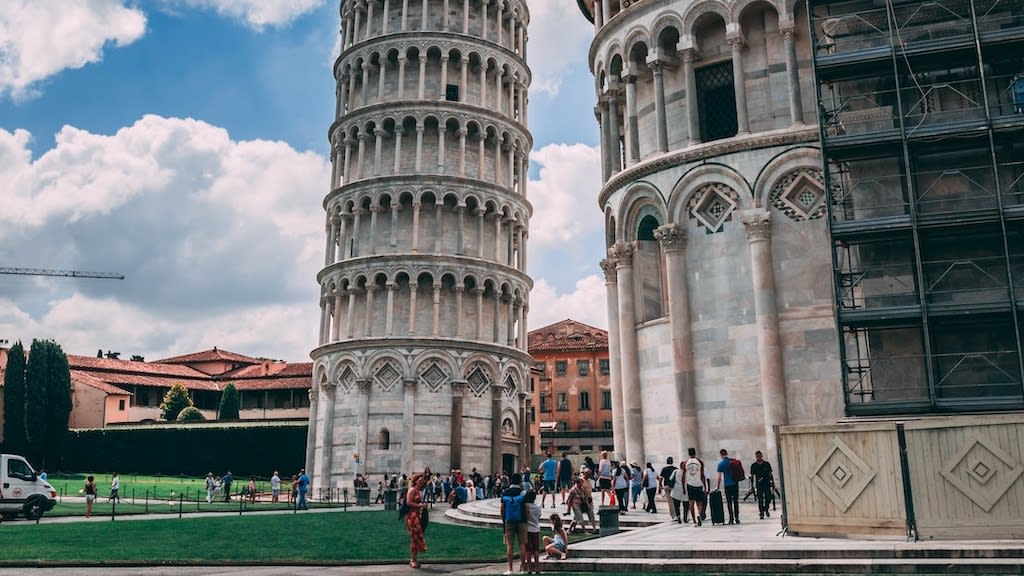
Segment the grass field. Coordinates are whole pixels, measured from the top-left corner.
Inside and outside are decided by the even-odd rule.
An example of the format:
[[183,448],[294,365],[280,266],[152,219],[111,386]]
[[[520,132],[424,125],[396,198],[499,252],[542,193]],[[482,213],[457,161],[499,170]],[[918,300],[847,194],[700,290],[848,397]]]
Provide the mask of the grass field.
[[[151,499],[165,499],[176,498],[180,494],[184,494],[186,500],[205,499],[205,478],[185,476],[153,476],[120,474],[120,494],[123,499],[143,500],[147,497]],[[83,489],[86,478],[90,473],[55,473],[48,476],[48,481],[61,496],[75,496]],[[103,474],[91,473],[94,475],[98,493],[101,498],[105,498],[109,493],[111,474]],[[232,485],[232,492],[237,494],[248,483],[249,477],[237,477]],[[256,478],[258,491],[270,493],[269,478]],[[290,488],[291,477],[282,475],[282,490],[285,495]]]
[[[270,563],[385,563],[406,561],[408,557],[408,536],[404,524],[393,511],[365,512],[354,513],[254,515],[136,521],[43,524],[37,525],[21,521],[0,525],[3,545],[0,549],[0,563],[45,561],[56,562],[141,562],[172,563],[237,562],[261,564]],[[426,530],[427,552],[419,556],[423,562],[477,561],[498,562],[504,557],[501,530],[432,523]]]

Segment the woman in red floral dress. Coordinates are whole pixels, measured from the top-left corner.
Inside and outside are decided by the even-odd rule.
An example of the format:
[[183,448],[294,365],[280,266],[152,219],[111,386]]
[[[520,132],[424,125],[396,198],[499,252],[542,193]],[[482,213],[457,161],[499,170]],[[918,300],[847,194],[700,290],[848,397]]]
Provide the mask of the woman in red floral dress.
[[427,547],[425,541],[423,528],[421,522],[421,510],[427,506],[422,503],[422,491],[426,482],[426,477],[419,473],[413,479],[406,496],[406,505],[410,508],[405,518],[410,540],[410,553],[411,559],[409,564],[413,568],[420,568],[420,564],[417,560],[418,553],[426,551]]

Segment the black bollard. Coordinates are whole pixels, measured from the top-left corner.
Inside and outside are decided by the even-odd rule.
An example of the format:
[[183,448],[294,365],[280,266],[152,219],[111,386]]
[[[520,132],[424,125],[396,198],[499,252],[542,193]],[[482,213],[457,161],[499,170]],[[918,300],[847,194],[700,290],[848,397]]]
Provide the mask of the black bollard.
[[179,519],[182,518],[183,510],[183,496],[180,492],[179,495]]
[[145,495],[145,512],[147,513],[149,512],[148,507],[148,500],[149,492],[147,488]]

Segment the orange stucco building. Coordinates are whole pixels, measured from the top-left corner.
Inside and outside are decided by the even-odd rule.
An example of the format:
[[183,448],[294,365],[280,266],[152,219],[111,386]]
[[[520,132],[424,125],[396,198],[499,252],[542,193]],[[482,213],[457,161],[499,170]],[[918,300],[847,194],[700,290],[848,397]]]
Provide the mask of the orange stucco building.
[[556,453],[590,454],[613,449],[611,390],[608,345],[608,332],[573,320],[568,319],[531,331],[528,336],[529,352],[534,359],[535,379],[532,403],[531,436],[537,439],[538,445],[534,446],[534,454],[541,454],[549,448]]

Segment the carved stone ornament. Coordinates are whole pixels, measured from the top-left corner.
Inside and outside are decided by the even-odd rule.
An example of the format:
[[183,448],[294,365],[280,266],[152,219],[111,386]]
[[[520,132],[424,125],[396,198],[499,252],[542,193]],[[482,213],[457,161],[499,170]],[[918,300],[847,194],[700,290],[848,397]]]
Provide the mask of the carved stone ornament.
[[608,283],[613,283],[617,282],[617,260],[613,258],[607,258],[600,261],[600,265]]
[[740,218],[745,230],[749,242],[768,240],[770,238],[771,220],[771,215],[769,211],[758,209],[751,209],[740,212]]
[[617,261],[617,265],[619,268],[624,267],[631,267],[633,263],[633,257],[635,252],[635,248],[631,243],[623,242],[618,242],[609,249],[609,256]]
[[690,218],[696,219],[699,227],[703,227],[708,235],[721,231],[725,222],[730,221],[739,204],[739,194],[728,185],[721,183],[710,183],[699,188],[692,196],[688,206],[688,211]]
[[678,224],[667,224],[654,229],[654,236],[661,244],[666,251],[684,251],[687,245],[687,231],[684,225]]
[[823,217],[826,212],[824,185],[824,180],[820,170],[801,168],[788,173],[773,186],[770,192],[770,199],[772,206],[794,221],[816,220]]

